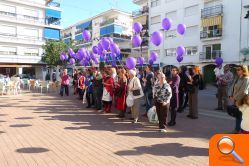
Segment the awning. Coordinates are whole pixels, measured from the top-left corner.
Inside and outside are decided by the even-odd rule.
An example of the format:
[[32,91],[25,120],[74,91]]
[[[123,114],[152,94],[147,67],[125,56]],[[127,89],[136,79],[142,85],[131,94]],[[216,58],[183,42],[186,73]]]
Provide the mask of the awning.
[[61,12],[56,10],[50,9],[46,9],[46,17],[58,18],[59,20],[61,17]]
[[59,40],[60,38],[60,31],[58,29],[46,28],[44,30],[44,37],[47,39]]
[[222,25],[222,16],[215,16],[217,17],[205,18],[207,19],[202,19],[202,27],[207,27],[217,25]]
[[86,22],[76,26],[76,29],[86,29],[90,27],[91,27],[92,23],[92,21],[87,21],[89,22]]
[[147,15],[142,15],[142,16],[135,18],[134,17],[134,22],[139,22],[143,25],[146,25],[147,23]]

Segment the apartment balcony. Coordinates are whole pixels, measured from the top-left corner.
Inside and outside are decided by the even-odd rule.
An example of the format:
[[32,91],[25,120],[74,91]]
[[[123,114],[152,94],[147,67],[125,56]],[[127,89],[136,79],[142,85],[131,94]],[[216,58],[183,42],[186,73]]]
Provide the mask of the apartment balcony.
[[92,39],[91,41],[79,40],[75,42],[76,46],[91,46],[92,44]]
[[47,2],[47,6],[51,7],[55,7],[60,8],[60,3],[52,1],[48,3]]
[[41,56],[27,55],[10,54],[8,54],[1,52],[0,53],[0,62],[3,63],[30,63],[32,64],[41,63]]
[[216,5],[218,6],[208,7],[201,10],[201,18],[206,18],[210,17],[219,16],[223,15],[223,5]]
[[215,30],[201,31],[200,34],[200,39],[204,40],[213,39],[211,40],[216,39],[220,39],[222,36],[222,29],[213,29]]
[[138,5],[142,5],[149,2],[147,1],[149,0],[133,0],[133,3]]
[[132,12],[132,17],[138,17],[145,14],[149,14],[149,7],[148,6],[144,6],[143,8]]
[[24,44],[39,45],[43,45],[45,43],[45,39],[41,37],[28,36],[16,34],[11,34],[1,33],[0,31],[0,42],[7,43],[17,43]]
[[4,11],[0,11],[0,20],[2,20],[15,23],[26,24],[41,26],[44,26],[45,22],[45,19],[43,19],[36,17],[26,15],[22,15],[14,13]]
[[72,34],[70,32],[69,34],[65,34],[61,37],[64,38],[68,38],[72,36]]
[[113,19],[109,19],[102,22],[100,24],[101,27],[111,24],[117,23],[117,24],[121,22],[116,18],[111,18]]
[[220,50],[214,50],[210,52],[200,52],[200,57],[199,55],[200,61],[205,62],[213,62],[216,58],[221,57],[222,57],[222,51]]
[[140,47],[133,47],[132,45],[132,49],[141,49],[139,50],[148,48],[149,44],[149,39],[146,37],[145,39],[144,37]]

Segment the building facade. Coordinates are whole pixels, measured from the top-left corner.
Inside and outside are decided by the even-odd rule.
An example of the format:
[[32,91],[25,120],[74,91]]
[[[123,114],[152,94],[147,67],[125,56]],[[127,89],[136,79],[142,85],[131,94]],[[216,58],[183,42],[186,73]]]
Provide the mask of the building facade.
[[0,74],[7,74],[11,75],[20,74],[28,74],[36,78],[42,78],[42,68],[46,66],[41,60],[43,52],[42,47],[45,43],[46,40],[60,40],[60,23],[61,15],[60,4],[52,1],[44,0],[6,0],[4,1],[0,1]]
[[[150,43],[149,50],[158,52],[160,56],[159,62],[162,67],[170,65],[180,66],[181,65],[198,65],[202,67],[204,72],[208,78],[206,79],[212,79],[208,75],[214,68],[214,60],[217,56],[223,58],[225,64],[236,64],[245,62],[245,57],[239,52],[243,48],[248,47],[248,29],[249,25],[248,20],[244,18],[248,10],[248,0],[171,0],[149,0],[149,26],[150,34],[155,31],[163,31],[164,35],[164,38],[162,46],[156,47],[151,44]],[[181,45],[186,48],[186,53],[183,61],[179,64],[176,60],[176,48]],[[173,19],[173,24],[172,29],[166,32],[162,30],[161,21],[166,17]],[[177,24],[184,23],[187,27],[185,36],[179,36],[176,31]]]
[[139,22],[142,24],[143,28],[143,29],[140,35],[141,35],[143,40],[141,46],[141,47],[136,48],[132,48],[132,55],[133,57],[137,57],[141,56],[148,60],[149,42],[149,7],[148,0],[133,0],[133,3],[140,6],[140,9],[132,12],[133,22]]
[[[124,58],[129,56],[131,53],[131,42],[130,42],[132,34],[132,15],[129,13],[114,9],[111,9],[107,11],[86,20],[82,21],[79,22],[69,27],[62,30],[61,35],[65,43],[69,43],[71,42],[76,45],[77,48],[84,48],[91,49],[92,47],[93,46],[98,44],[100,38],[103,37],[112,37],[114,41],[118,44],[121,50],[121,53]],[[89,30],[91,32],[92,38],[90,41],[86,42],[83,39],[82,33],[85,29]]]

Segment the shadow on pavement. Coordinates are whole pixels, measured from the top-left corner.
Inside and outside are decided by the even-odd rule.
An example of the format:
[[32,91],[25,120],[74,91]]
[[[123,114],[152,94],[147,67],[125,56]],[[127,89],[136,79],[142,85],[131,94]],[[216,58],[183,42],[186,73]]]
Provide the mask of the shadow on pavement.
[[193,147],[187,146],[183,146],[182,144],[178,143],[170,143],[166,144],[158,144],[150,146],[146,146],[136,147],[132,150],[119,151],[114,154],[116,154],[122,156],[129,156],[138,155],[149,154],[157,156],[173,156],[179,158],[181,158],[191,156],[208,156],[208,149],[206,148]]
[[21,153],[42,153],[50,151],[49,150],[49,149],[37,147],[31,147],[27,148],[21,148],[16,150],[16,152]]

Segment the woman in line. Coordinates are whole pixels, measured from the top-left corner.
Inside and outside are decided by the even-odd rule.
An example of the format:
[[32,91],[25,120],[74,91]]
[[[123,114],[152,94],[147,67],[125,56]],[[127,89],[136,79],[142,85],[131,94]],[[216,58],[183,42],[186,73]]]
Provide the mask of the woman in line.
[[142,98],[144,96],[141,84],[139,78],[136,77],[136,71],[134,70],[130,70],[129,72],[129,76],[130,80],[128,86],[128,95],[132,95],[133,99],[134,99],[134,103],[132,107],[131,108],[132,117],[133,121],[132,123],[137,123],[139,118],[140,107]]
[[119,112],[119,115],[116,117],[123,118],[125,117],[126,107],[126,98],[127,86],[127,82],[126,73],[125,69],[120,69],[119,73],[118,77],[119,75],[118,83],[115,84],[115,90],[116,104],[116,108]]
[[101,72],[96,70],[94,76],[93,84],[94,96],[93,94],[95,102],[95,108],[98,110],[96,111],[101,111],[102,109],[102,101],[101,101],[103,93],[102,75]]
[[198,88],[199,82],[199,76],[200,75],[196,74],[196,70],[192,68],[189,68],[189,80],[191,80],[187,82],[188,86],[189,94],[189,114],[186,116],[192,119],[198,119],[198,92],[199,86]]
[[[239,65],[236,70],[237,71],[237,75],[238,77],[235,81],[233,87],[233,91],[231,96],[230,94],[230,100],[234,105],[238,106],[238,102],[242,100],[244,96],[248,94],[249,88],[249,76],[248,67],[244,65]],[[228,111],[228,113],[232,111],[235,111],[236,117],[236,125],[234,133],[239,133],[241,129],[242,114],[236,109],[230,109],[230,106],[227,111]]]
[[154,100],[158,117],[159,123],[159,128],[160,132],[167,132],[166,130],[166,126],[167,112],[169,111],[170,101],[170,100],[172,96],[172,91],[170,85],[167,83],[166,78],[164,74],[160,72],[157,76],[158,82],[157,80],[154,86]]
[[65,93],[68,97],[69,95],[69,88],[70,78],[67,73],[67,69],[64,69],[64,70],[61,77],[61,84],[60,95],[63,96],[64,90],[65,88]]
[[78,79],[80,75],[81,74],[79,74],[77,69],[74,70],[73,81],[74,91],[74,95],[75,95],[79,92],[77,91],[78,89]]
[[104,86],[102,98],[103,104],[103,108],[104,106],[103,110],[99,111],[100,112],[111,113],[112,102],[113,96],[114,80],[111,73],[113,73],[109,70],[106,70],[104,73],[103,82],[103,86]]
[[239,103],[239,109],[242,113],[241,131],[242,134],[249,134],[249,95],[245,95],[244,98],[243,98],[241,103]]
[[180,76],[178,75],[179,71],[177,67],[173,67],[171,71],[171,74],[172,76],[169,83],[171,87],[172,91],[172,97],[170,103],[171,120],[170,121],[168,124],[168,126],[174,126],[176,123],[176,118],[177,110],[179,107],[179,90],[178,92],[180,81]]

